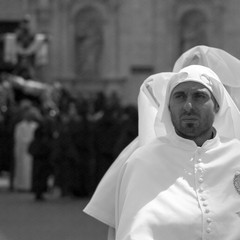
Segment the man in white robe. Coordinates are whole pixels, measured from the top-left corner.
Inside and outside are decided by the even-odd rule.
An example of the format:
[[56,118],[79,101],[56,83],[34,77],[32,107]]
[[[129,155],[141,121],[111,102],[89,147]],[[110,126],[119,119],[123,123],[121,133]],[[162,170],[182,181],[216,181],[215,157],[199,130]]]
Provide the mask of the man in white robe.
[[[103,178],[90,202],[84,210],[85,212],[103,222],[109,226],[111,230],[116,229],[116,214],[114,209],[116,209],[115,193],[118,193],[118,189],[116,189],[116,183],[115,179],[119,176],[119,171],[130,156],[141,146],[146,144],[156,137],[153,126],[159,104],[163,102],[166,90],[166,86],[170,75],[173,73],[166,73],[162,74],[157,74],[149,77],[143,84],[140,90],[139,101],[139,136],[123,151]],[[233,65],[233,75],[236,76],[237,66],[240,66],[239,60],[219,49],[210,48],[205,46],[200,46],[188,52],[177,61],[173,71],[177,71],[182,67],[180,66],[188,65],[196,61],[195,55],[197,55],[199,60],[198,64],[214,66],[219,59],[218,65],[222,65],[217,69],[221,76],[230,76],[225,80],[225,85],[236,87],[237,82],[231,75],[231,68]],[[225,122],[229,122],[225,125],[220,126],[220,132],[231,138],[240,138],[239,121],[239,114],[236,109],[232,110],[230,106],[228,114],[231,117],[225,118]],[[161,121],[158,121],[158,125],[154,126],[157,131],[159,136],[163,136],[166,132],[164,127],[161,125]],[[226,98],[228,99],[224,104],[229,106],[232,105],[232,99]],[[114,231],[111,231],[109,239],[115,239]],[[161,110],[158,114],[158,118],[161,116]],[[204,58],[206,61],[199,61]]]
[[159,137],[135,151],[127,161],[121,171],[118,180],[116,195],[115,227],[117,240],[180,240],[193,239],[238,240],[240,236],[240,161],[240,140],[229,138],[232,125],[227,132],[221,129],[221,124],[229,123],[228,108],[224,106],[228,101],[232,109],[237,112],[236,106],[232,102],[217,76],[210,69],[200,66],[192,65],[172,75],[168,83],[165,102],[158,112],[162,118],[156,120],[156,126],[160,120],[164,125],[166,132],[166,136],[161,136],[156,128],[156,133]]

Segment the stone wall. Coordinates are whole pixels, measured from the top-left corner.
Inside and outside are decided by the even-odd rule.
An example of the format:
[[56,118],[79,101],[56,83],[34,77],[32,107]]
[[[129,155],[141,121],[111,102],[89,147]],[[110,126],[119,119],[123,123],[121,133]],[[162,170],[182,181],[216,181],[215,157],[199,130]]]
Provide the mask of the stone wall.
[[[33,17],[36,30],[45,32],[49,35],[50,43],[49,63],[45,71],[45,81],[60,80],[64,83],[81,88],[85,91],[93,89],[117,89],[126,102],[136,103],[139,87],[144,79],[151,74],[162,71],[171,71],[174,63],[180,54],[181,28],[181,20],[185,14],[191,11],[200,11],[206,19],[205,32],[209,46],[222,48],[240,59],[240,51],[239,47],[240,37],[239,19],[240,1],[236,0],[189,0],[77,0],[0,0],[0,20],[13,19],[19,19],[26,13],[30,13]],[[99,17],[99,27],[97,31],[101,30],[102,38],[102,46],[99,52],[95,71],[90,71],[92,75],[85,75],[78,68],[78,61],[82,61],[85,47],[81,48],[79,44],[90,35],[80,34],[86,30],[78,24],[76,19],[80,18],[84,22],[83,16],[85,10],[91,8]],[[87,24],[92,21],[86,19]],[[76,41],[78,35],[79,42]]]

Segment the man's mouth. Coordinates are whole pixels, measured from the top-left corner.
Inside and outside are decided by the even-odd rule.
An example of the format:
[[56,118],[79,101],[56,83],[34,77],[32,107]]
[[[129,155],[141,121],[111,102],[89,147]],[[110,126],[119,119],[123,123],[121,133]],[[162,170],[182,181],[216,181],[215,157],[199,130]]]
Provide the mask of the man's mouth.
[[189,122],[188,121],[190,122],[199,120],[198,119],[198,118],[194,116],[185,116],[180,119],[183,121]]
[[185,116],[181,118],[181,123],[182,121],[183,126],[190,128],[198,126],[199,124],[198,118],[195,116]]

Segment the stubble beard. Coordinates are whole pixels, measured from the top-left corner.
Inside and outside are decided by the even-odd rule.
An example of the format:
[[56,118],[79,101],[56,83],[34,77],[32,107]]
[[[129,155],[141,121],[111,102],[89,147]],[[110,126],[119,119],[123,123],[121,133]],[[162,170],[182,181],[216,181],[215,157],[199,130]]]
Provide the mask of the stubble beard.
[[180,123],[180,124],[179,128],[175,128],[176,133],[182,137],[185,138],[190,139],[194,139],[200,135],[201,135],[199,131],[199,123],[187,122],[189,123]]
[[212,125],[206,126],[207,125],[202,126],[204,125],[201,126],[199,122],[194,122],[196,123],[190,122],[188,123],[180,123],[180,125],[177,129],[175,126],[175,130],[178,135],[186,139],[193,140],[200,138],[204,136],[208,135],[208,133],[212,133],[213,129]]

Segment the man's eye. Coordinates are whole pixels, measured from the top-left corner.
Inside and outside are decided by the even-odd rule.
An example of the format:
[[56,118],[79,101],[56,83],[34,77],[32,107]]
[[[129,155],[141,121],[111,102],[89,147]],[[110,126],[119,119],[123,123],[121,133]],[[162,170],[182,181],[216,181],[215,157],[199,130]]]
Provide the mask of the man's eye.
[[180,100],[185,98],[185,95],[183,94],[175,94],[174,97],[176,100]]
[[198,93],[193,96],[197,99],[207,99],[207,96],[206,95],[201,93]]

